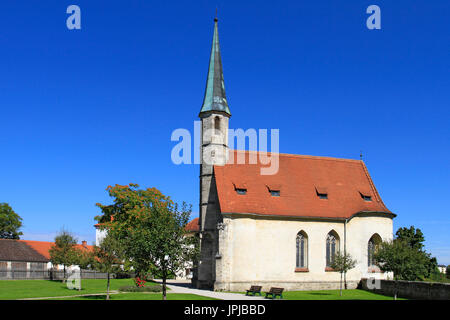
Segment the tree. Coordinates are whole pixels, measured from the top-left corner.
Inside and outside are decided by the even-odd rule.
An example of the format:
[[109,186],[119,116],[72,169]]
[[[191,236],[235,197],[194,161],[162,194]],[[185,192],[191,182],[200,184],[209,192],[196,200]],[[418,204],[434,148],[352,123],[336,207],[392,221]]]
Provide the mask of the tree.
[[110,233],[101,241],[100,246],[94,246],[94,261],[95,261],[93,265],[96,270],[107,273],[107,295],[106,300],[109,300],[110,294],[109,295],[110,287],[110,277],[111,273],[120,272],[122,267],[120,267],[123,257],[123,249],[119,241],[114,238]]
[[95,260],[94,257],[93,252],[85,248],[76,248],[75,246],[75,251],[76,255],[74,264],[78,265],[81,269],[92,269],[94,265]]
[[77,263],[79,259],[79,253],[76,248],[77,240],[73,235],[66,230],[62,229],[59,234],[55,238],[55,245],[52,246],[49,251],[50,256],[50,260],[54,266],[55,265],[62,264],[64,267],[63,282],[67,281],[66,280],[66,267]]
[[440,270],[439,272],[437,260],[435,257],[431,257],[431,255],[430,253],[426,253],[424,252],[427,258],[426,269],[426,274],[424,275],[426,278],[433,279],[440,275]]
[[396,235],[396,239],[406,242],[411,248],[418,250],[421,254],[426,256],[425,269],[426,271],[421,275],[416,278],[424,281],[425,278],[430,279],[434,278],[438,274],[437,259],[431,256],[432,255],[424,250],[424,245],[425,239],[424,235],[420,229],[413,226],[411,226],[408,228],[404,227],[397,230]]
[[[380,244],[377,250],[374,254],[374,259],[381,270],[385,272],[393,272],[394,274],[395,287],[397,286],[397,280],[406,280],[413,281],[421,278],[427,271],[426,267],[429,260],[425,253],[417,249],[410,246],[405,240],[395,239],[391,241],[385,241]],[[395,290],[394,299],[396,299],[397,295],[396,288]]]
[[123,245],[124,255],[133,267],[139,279],[146,279],[150,271],[158,272],[162,276],[163,286],[163,299],[166,300],[166,281],[169,273],[175,273],[183,268],[186,262],[192,261],[196,255],[193,237],[188,237],[185,228],[190,216],[191,208],[183,202],[181,208],[168,197],[155,188],[139,189],[137,184],[130,184],[125,186],[117,185],[107,188],[110,196],[114,198],[114,204],[105,206],[96,204],[101,208],[103,215],[96,218],[108,232]]
[[22,225],[22,218],[16,213],[14,211],[7,203],[0,203],[0,239],[19,239],[22,234],[19,230]]
[[340,279],[340,296],[342,296],[342,284],[343,274],[345,274],[350,270],[354,268],[357,262],[357,261],[352,259],[351,255],[348,253],[342,253],[338,251],[334,256],[331,262],[330,267],[339,272],[341,276]]
[[450,279],[450,266],[449,264],[446,268],[446,275],[447,279]]
[[410,246],[415,249],[422,250],[424,246],[423,242],[426,241],[422,232],[419,228],[415,229],[415,227],[411,225],[409,229],[405,227],[401,228],[398,229],[396,233],[396,239],[398,239],[404,241]]

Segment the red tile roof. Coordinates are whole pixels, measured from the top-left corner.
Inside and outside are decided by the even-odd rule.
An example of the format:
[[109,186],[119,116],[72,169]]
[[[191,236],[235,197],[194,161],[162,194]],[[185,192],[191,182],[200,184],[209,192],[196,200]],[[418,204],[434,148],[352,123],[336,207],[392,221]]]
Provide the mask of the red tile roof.
[[[43,256],[48,259],[50,259],[49,249],[56,243],[52,242],[40,241],[26,240],[16,240],[22,242],[23,242]],[[76,248],[81,249],[85,249],[91,251],[93,250],[93,246],[89,245],[76,244]]]
[[191,220],[185,227],[186,230],[190,232],[198,232],[199,230],[199,218],[194,218],[196,219]]
[[[370,177],[364,162],[359,160],[342,159],[325,157],[279,154],[279,171],[273,175],[260,175],[260,168],[269,165],[255,164],[249,164],[248,157],[249,153],[257,153],[250,151],[235,151],[231,150],[229,155],[234,157],[239,152],[244,152],[247,159],[246,164],[236,164],[236,157],[233,164],[222,166],[214,166],[214,170],[221,213],[245,213],[267,215],[302,217],[333,218],[345,219],[359,212],[379,212],[391,217],[395,216],[386,207],[382,201]],[[235,187],[246,185],[247,191],[245,195],[237,194]],[[280,197],[271,196],[269,190],[279,189]],[[317,193],[324,192],[328,195],[328,199],[320,199]],[[372,201],[365,201],[360,194],[371,196]]]
[[0,239],[0,261],[12,261],[35,262],[47,262],[50,260],[46,257],[38,252],[28,245],[23,241],[11,239]]

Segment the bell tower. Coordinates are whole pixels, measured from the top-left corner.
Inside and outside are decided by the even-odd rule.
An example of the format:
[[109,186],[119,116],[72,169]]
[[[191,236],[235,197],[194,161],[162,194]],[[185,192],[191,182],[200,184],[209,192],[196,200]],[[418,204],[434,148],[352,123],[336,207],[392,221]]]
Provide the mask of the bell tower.
[[213,288],[215,279],[215,262],[218,252],[218,234],[217,225],[221,222],[221,218],[217,195],[217,191],[213,173],[214,165],[224,165],[228,159],[228,125],[231,115],[226,98],[218,34],[218,19],[214,18],[214,30],[206,87],[202,107],[198,117],[201,119],[201,128],[202,132],[201,136],[200,193],[199,223],[200,237],[200,255],[198,263],[197,276],[192,280],[198,288]]

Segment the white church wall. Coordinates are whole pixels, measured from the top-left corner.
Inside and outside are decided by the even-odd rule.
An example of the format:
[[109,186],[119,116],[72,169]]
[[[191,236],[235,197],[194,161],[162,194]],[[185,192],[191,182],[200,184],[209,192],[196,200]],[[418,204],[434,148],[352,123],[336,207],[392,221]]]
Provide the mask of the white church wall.
[[349,271],[347,277],[360,278],[364,277],[365,278],[374,277],[382,279],[386,279],[392,275],[389,273],[373,273],[369,270],[368,261],[368,242],[373,235],[378,234],[383,241],[393,240],[393,220],[388,218],[372,217],[355,217],[347,224],[347,252],[351,254],[353,258],[357,260],[357,266],[353,269]]
[[[344,222],[283,220],[252,218],[224,218],[225,229],[221,232],[219,250],[221,257],[217,262],[216,290],[241,290],[248,289],[249,284],[258,284],[263,285],[264,289],[278,285],[287,289],[316,289],[335,288],[339,284],[340,276],[338,272],[326,271],[326,236],[332,229],[338,234],[340,251],[344,249]],[[374,233],[378,233],[382,239],[392,239],[392,219],[379,217],[358,217],[350,220],[347,224],[347,250],[358,262],[358,266],[347,274],[347,280],[351,282],[350,287],[355,286],[363,274],[367,274],[367,247],[369,239]],[[308,250],[307,272],[296,272],[296,239],[297,233],[302,230],[308,235]]]

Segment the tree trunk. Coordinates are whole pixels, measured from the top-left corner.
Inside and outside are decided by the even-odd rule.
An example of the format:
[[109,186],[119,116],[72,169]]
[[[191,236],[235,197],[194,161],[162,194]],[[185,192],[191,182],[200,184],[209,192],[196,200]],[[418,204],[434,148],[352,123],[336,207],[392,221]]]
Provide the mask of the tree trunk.
[[162,287],[163,293],[163,300],[167,300],[166,295],[166,274],[167,273],[163,272],[163,289]]
[[340,296],[342,296],[342,278],[343,274],[341,272],[340,283]]
[[344,272],[344,287],[346,291],[348,287],[347,288],[346,276],[346,272]]
[[397,280],[394,280],[394,300],[397,300]]
[[110,274],[111,273],[107,272],[107,293],[106,300],[109,300],[110,298],[109,292],[110,288]]
[[63,267],[64,265],[63,270],[63,278],[62,282],[65,283],[66,277],[66,267],[64,263]]

